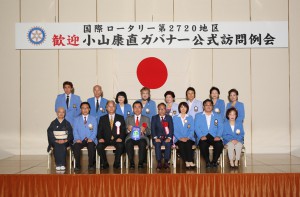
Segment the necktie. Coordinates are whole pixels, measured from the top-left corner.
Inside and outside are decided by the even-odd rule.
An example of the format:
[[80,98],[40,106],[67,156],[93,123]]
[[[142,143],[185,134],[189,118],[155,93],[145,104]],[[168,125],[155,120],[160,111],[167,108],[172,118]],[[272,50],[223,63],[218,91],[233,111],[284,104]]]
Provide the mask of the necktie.
[[66,103],[67,107],[68,110],[69,107],[69,96],[67,95]]
[[97,98],[96,105],[96,114],[98,112],[99,108],[99,102]]
[[87,120],[85,116],[84,118],[84,124],[88,123],[87,122]]
[[113,116],[111,116],[110,121],[110,126],[112,130],[113,127]]
[[163,117],[161,117],[161,122],[163,128],[164,126],[163,124],[164,120],[163,122]]
[[138,116],[136,117],[135,126],[137,126],[138,128],[139,124]]

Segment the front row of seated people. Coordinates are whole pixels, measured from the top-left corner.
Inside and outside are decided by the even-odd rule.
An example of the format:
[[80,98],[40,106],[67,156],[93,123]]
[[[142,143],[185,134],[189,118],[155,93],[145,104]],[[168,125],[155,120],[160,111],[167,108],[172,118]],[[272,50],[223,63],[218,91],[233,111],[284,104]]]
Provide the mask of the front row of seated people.
[[[236,121],[238,117],[238,112],[234,107],[230,108],[226,111],[226,117],[227,121],[223,121],[222,117],[218,114],[213,112],[213,101],[208,99],[203,102],[203,112],[195,114],[195,119],[190,115],[188,115],[189,105],[185,102],[181,102],[178,106],[178,115],[171,116],[166,113],[166,104],[161,103],[157,106],[158,114],[152,117],[151,124],[149,118],[142,115],[143,106],[141,102],[137,101],[133,103],[133,115],[127,117],[125,121],[123,116],[116,114],[116,105],[114,101],[108,101],[105,106],[107,114],[101,117],[98,124],[96,118],[89,114],[91,108],[89,102],[81,102],[80,107],[81,115],[74,119],[74,128],[65,118],[65,110],[62,106],[57,108],[57,118],[50,125],[48,129],[48,137],[49,145],[48,150],[53,146],[56,166],[56,170],[65,170],[65,164],[67,147],[72,145],[75,159],[75,170],[81,170],[80,161],[81,149],[87,146],[89,161],[88,170],[95,170],[95,165],[96,149],[101,158],[100,165],[101,170],[109,167],[106,156],[105,149],[108,145],[116,147],[115,156],[115,160],[113,166],[116,169],[120,168],[121,157],[125,148],[130,164],[130,169],[135,169],[134,154],[134,145],[138,145],[139,149],[138,151],[139,155],[138,168],[144,168],[144,164],[146,160],[147,151],[151,133],[156,156],[158,170],[163,168],[168,169],[171,155],[171,148],[174,144],[178,146],[181,158],[185,162],[186,168],[195,168],[192,149],[193,145],[198,145],[201,153],[205,160],[207,168],[218,166],[218,160],[225,144],[228,148],[228,155],[231,167],[238,167],[244,138],[244,131],[242,122]],[[55,139],[54,131],[67,131],[67,138],[60,140]],[[213,157],[211,162],[209,158],[209,147],[213,145]],[[137,132],[137,127],[140,132],[137,138],[133,138],[133,132]],[[162,155],[161,146],[166,146]]]

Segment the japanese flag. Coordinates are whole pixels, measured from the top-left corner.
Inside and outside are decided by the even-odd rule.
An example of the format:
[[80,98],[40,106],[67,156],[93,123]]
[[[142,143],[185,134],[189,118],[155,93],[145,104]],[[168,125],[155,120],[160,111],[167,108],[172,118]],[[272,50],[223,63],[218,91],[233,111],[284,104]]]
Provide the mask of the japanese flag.
[[119,91],[125,91],[131,99],[140,99],[140,94],[139,90],[144,86],[151,88],[151,99],[164,99],[164,93],[169,90],[174,91],[177,98],[185,98],[185,93],[186,89],[189,85],[189,80],[191,53],[191,49],[122,49],[118,50],[114,50],[114,58],[113,62],[114,66],[114,96]]

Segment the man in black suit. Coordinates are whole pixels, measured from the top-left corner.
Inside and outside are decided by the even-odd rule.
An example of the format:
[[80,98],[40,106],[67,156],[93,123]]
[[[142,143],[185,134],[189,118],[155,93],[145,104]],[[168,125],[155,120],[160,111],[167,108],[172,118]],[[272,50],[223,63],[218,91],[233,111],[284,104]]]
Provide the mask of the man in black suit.
[[99,142],[97,146],[97,150],[101,160],[100,163],[101,163],[100,167],[101,169],[105,169],[109,168],[109,164],[108,164],[106,155],[105,148],[110,145],[115,146],[116,149],[115,154],[115,159],[113,167],[116,169],[120,168],[120,162],[121,154],[123,153],[124,149],[124,142],[126,134],[126,127],[125,122],[123,116],[116,114],[115,115],[116,105],[114,101],[108,101],[106,105],[106,109],[108,113],[100,118],[98,126],[98,129],[97,138]]
[[[155,147],[155,153],[157,161],[157,169],[159,170],[163,167],[167,169],[169,168],[169,164],[168,162],[170,158],[171,154],[171,148],[174,129],[172,117],[166,114],[166,104],[162,103],[161,102],[158,106],[158,114],[152,117],[151,122],[151,130],[153,138],[153,144]],[[163,166],[161,161],[162,159],[161,146],[163,145],[165,146],[164,161],[164,166]]]

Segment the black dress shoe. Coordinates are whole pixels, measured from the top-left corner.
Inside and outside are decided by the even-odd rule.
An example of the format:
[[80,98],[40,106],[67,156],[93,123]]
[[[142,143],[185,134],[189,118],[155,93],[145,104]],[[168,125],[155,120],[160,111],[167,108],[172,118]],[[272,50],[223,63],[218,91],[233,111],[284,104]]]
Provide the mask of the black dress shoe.
[[130,169],[135,169],[135,164],[133,163],[130,164]]
[[88,169],[90,171],[96,170],[95,166],[89,166]]
[[77,166],[73,169],[76,171],[80,171],[81,169],[81,167],[79,166]]
[[138,169],[143,169],[144,167],[144,165],[139,163],[138,165]]
[[157,166],[156,170],[157,168],[157,170],[161,170],[162,166],[162,163],[158,163]]
[[210,162],[207,162],[206,164],[206,168],[211,168],[212,166]]
[[165,169],[169,169],[170,167],[170,165],[167,161],[165,164],[164,162],[164,167]]
[[120,164],[116,163],[112,166],[116,169],[119,169],[120,168]]
[[108,169],[109,168],[109,164],[107,163],[103,164],[101,164],[100,167],[100,169]]
[[213,162],[212,165],[212,167],[217,168],[218,167],[218,163],[217,162]]

